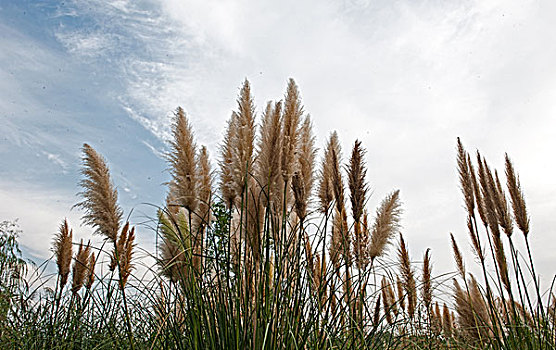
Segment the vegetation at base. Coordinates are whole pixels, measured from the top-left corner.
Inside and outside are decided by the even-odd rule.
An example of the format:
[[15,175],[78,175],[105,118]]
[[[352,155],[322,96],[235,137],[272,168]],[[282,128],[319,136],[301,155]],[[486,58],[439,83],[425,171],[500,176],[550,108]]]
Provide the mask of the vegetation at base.
[[[23,261],[17,243],[18,225],[8,222],[0,223],[0,347],[4,349],[489,349],[555,349],[556,306],[551,290],[540,285],[529,244],[530,220],[519,178],[508,155],[505,159],[504,180],[479,152],[473,158],[457,139],[457,165],[468,225],[468,238],[481,275],[471,275],[454,234],[449,236],[457,272],[448,276],[434,276],[431,251],[427,248],[420,263],[413,262],[400,225],[402,213],[402,195],[398,189],[386,194],[376,209],[368,208],[370,188],[363,144],[358,140],[344,159],[336,131],[331,133],[319,159],[310,117],[304,111],[296,83],[290,79],[283,101],[268,102],[258,123],[249,81],[244,82],[221,145],[217,170],[212,169],[207,148],[196,144],[193,129],[183,109],[176,110],[167,157],[171,176],[165,204],[159,207],[151,231],[157,242],[155,251],[142,253],[135,243],[136,226],[123,220],[124,214],[118,203],[118,194],[105,159],[90,146],[84,144],[80,202],[75,205],[84,211],[83,221],[104,239],[101,246],[74,241],[71,225],[64,219],[52,243],[53,258],[38,266]],[[47,265],[56,263],[57,273],[48,274]],[[517,240],[523,241],[527,251],[518,251]]]

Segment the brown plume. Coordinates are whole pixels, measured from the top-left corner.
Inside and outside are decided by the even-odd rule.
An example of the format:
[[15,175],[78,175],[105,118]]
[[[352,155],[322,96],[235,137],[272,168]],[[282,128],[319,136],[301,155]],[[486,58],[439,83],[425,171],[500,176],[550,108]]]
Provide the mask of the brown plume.
[[234,119],[235,129],[233,133],[231,142],[232,148],[233,180],[235,188],[235,192],[239,195],[244,193],[247,178],[252,174],[253,168],[254,143],[255,137],[255,109],[249,81],[246,79],[241,89],[237,100],[238,106],[238,111],[232,113],[232,119]]
[[232,117],[229,119],[223,142],[220,149],[221,159],[219,162],[220,168],[220,189],[226,205],[229,210],[233,205],[238,195],[235,184],[234,153],[233,144],[237,130],[237,124],[233,114]]
[[305,218],[311,192],[313,188],[314,176],[314,170],[316,154],[315,143],[315,138],[313,134],[310,116],[306,116],[303,123],[300,128],[299,132],[300,136],[297,153],[298,157],[297,159],[298,163],[297,170],[294,175],[294,177],[299,177],[295,180],[296,184],[292,178],[292,190],[294,191],[295,205],[297,215],[301,218]]
[[406,310],[405,309],[405,294],[402,280],[400,278],[398,274],[396,277],[396,284],[398,299],[399,304],[402,311]]
[[456,260],[456,265],[461,276],[465,281],[466,278],[466,273],[465,266],[463,260],[462,254],[452,233],[450,233],[451,240],[453,251],[455,262]]
[[81,171],[85,178],[79,183],[83,190],[80,194],[84,200],[74,206],[84,209],[83,221],[96,229],[96,233],[103,235],[114,243],[119,229],[122,215],[122,211],[117,202],[117,192],[110,179],[110,175],[109,170],[103,158],[88,144],[84,144],[82,149],[84,154],[83,161],[83,167]]
[[56,261],[60,278],[60,291],[66,285],[68,278],[72,257],[72,240],[73,232],[69,228],[67,221],[68,220],[64,220],[60,227],[59,231],[54,240],[53,249],[56,257]]
[[319,177],[318,193],[320,204],[320,211],[326,214],[327,213],[334,198],[333,177],[333,154],[336,153],[337,155],[341,153],[341,149],[340,147],[337,133],[334,130],[329,137],[322,162]]
[[442,327],[445,337],[450,338],[452,334],[453,329],[452,328],[453,320],[451,316],[451,314],[446,304],[444,302],[443,306],[442,317]]
[[472,177],[468,163],[468,155],[463,146],[459,137],[458,136],[457,141],[458,158],[457,156],[458,170],[459,176],[462,192],[464,196],[466,206],[469,216],[474,216],[474,196],[473,181]]
[[515,172],[514,167],[508,155],[506,153],[505,158],[505,171],[507,179],[507,185],[510,195],[514,216],[517,225],[526,237],[529,232],[529,218],[525,202],[524,195],[521,189],[519,179]]
[[196,155],[196,146],[194,139],[192,128],[182,108],[178,107],[175,113],[175,118],[172,127],[172,134],[173,138],[170,144],[172,149],[168,155],[168,159],[171,167],[170,172],[173,180],[169,182],[170,190],[178,205],[185,207],[188,211],[192,212],[196,210],[197,206],[197,188]]
[[348,168],[348,183],[350,191],[350,197],[352,208],[352,215],[356,223],[359,223],[365,204],[368,190],[368,186],[365,180],[366,174],[366,168],[364,159],[365,151],[362,147],[360,141],[356,139],[352,152]]
[[133,254],[133,250],[135,246],[134,242],[135,238],[135,228],[133,227],[130,232],[125,243],[121,256],[120,263],[120,287],[122,290],[125,286],[129,277],[134,266],[132,263]]
[[491,176],[489,179],[489,185],[491,186],[491,190],[494,195],[494,201],[496,205],[496,211],[499,225],[501,226],[505,234],[509,237],[511,237],[513,230],[513,223],[511,218],[509,206],[504,192],[499,179],[497,171],[495,171],[495,180]]
[[403,287],[407,295],[408,304],[407,311],[410,317],[413,318],[416,308],[416,286],[413,269],[411,265],[409,254],[404,240],[402,235],[400,232],[400,244],[398,252],[398,256],[400,264],[400,270],[402,278]]
[[198,192],[198,212],[195,218],[195,227],[193,239],[194,252],[193,263],[199,272],[202,264],[202,258],[204,243],[205,228],[210,225],[211,217],[211,199],[213,191],[212,186],[213,180],[213,176],[209,159],[208,152],[205,146],[202,146],[199,153],[197,167],[199,187]]
[[87,279],[85,286],[87,290],[90,290],[93,284],[95,279],[95,275],[94,271],[96,262],[95,254],[91,252],[88,263],[87,268],[88,272]]
[[258,155],[256,160],[257,164],[256,170],[257,174],[257,178],[263,189],[263,203],[265,207],[269,204],[268,201],[271,201],[271,208],[278,211],[282,207],[283,185],[283,180],[281,170],[282,135],[281,133],[282,113],[282,105],[280,101],[275,104],[268,102],[262,121],[260,132],[261,136],[258,145]]
[[298,149],[299,133],[299,126],[303,112],[303,108],[301,104],[298,87],[293,79],[289,79],[285,98],[282,131],[283,135],[281,164],[282,174],[284,182],[289,182],[289,180],[293,175],[295,170],[294,168],[296,161],[296,150]]
[[425,306],[428,313],[432,312],[432,295],[431,272],[432,267],[430,260],[430,249],[427,249],[424,256],[423,262],[423,266],[422,279],[423,277],[422,286],[422,295],[423,303]]
[[90,244],[89,242],[85,248],[83,244],[83,240],[81,240],[75,259],[72,272],[73,277],[72,284],[72,293],[77,294],[82,287],[86,277],[89,264]]
[[399,232],[399,223],[401,212],[399,196],[399,190],[396,190],[387,196],[381,203],[381,204],[377,210],[375,220],[371,232],[371,238],[369,248],[369,255],[372,260],[383,255],[392,238]]

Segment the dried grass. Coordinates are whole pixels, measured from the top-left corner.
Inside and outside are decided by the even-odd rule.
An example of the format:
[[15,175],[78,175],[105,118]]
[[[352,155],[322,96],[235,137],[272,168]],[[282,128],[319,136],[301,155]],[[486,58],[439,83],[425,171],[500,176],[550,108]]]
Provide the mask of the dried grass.
[[388,195],[381,203],[381,204],[377,210],[375,220],[371,230],[371,238],[369,248],[369,255],[372,260],[383,255],[385,252],[392,239],[399,231],[399,225],[400,217],[402,212],[401,207],[401,203],[399,197],[399,190],[396,190]]
[[78,250],[76,254],[73,266],[72,273],[73,278],[72,281],[72,287],[71,289],[73,294],[77,294],[82,287],[84,283],[87,276],[88,269],[89,263],[89,256],[91,248],[90,245],[90,241],[85,247],[82,240],[81,240]]
[[82,218],[85,223],[95,227],[95,232],[104,236],[113,242],[116,241],[122,215],[122,211],[117,202],[118,193],[111,181],[109,170],[104,159],[88,144],[84,144],[82,149],[84,154],[83,161],[83,167],[81,171],[85,178],[80,183],[83,191],[79,193],[83,200],[74,206],[84,209],[85,213]]
[[53,247],[54,253],[56,257],[56,261],[58,269],[58,273],[60,277],[60,290],[63,289],[67,282],[70,271],[70,267],[72,258],[72,244],[73,230],[70,230],[67,220],[64,220],[60,226],[58,234],[56,234],[54,241]]

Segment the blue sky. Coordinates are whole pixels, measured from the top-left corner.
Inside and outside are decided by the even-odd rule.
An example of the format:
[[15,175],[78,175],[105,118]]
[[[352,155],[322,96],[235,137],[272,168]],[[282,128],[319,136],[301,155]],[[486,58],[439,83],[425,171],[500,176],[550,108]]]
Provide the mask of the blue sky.
[[[3,130],[0,141],[0,220],[18,218],[24,232],[20,240],[28,253],[39,258],[48,256],[51,238],[61,220],[67,216],[80,237],[89,237],[90,229],[79,225],[80,212],[70,207],[77,201],[81,144],[88,142],[107,158],[125,213],[133,210],[132,221],[138,224],[153,216],[152,206],[162,203],[168,176],[163,158],[171,113],[179,104],[185,108],[194,126],[198,143],[207,145],[215,164],[218,144],[244,77],[251,81],[259,112],[268,100],[282,98],[288,77],[295,78],[301,89],[305,110],[312,114],[320,148],[330,130],[338,130],[346,151],[358,137],[368,149],[369,178],[373,194],[369,203],[371,211],[390,190],[400,188],[405,210],[403,228],[415,260],[430,246],[439,271],[451,270],[448,233],[453,232],[463,246],[467,241],[464,212],[455,169],[455,142],[458,135],[471,152],[477,148],[500,170],[506,150],[516,163],[532,214],[532,241],[542,273],[551,274],[556,242],[551,238],[556,212],[556,162],[552,152],[556,146],[556,42],[556,4],[550,0],[428,1],[315,0],[303,1],[125,1],[0,1],[0,8],[0,121]],[[146,249],[152,249],[153,232],[146,227],[139,231],[139,240]]]

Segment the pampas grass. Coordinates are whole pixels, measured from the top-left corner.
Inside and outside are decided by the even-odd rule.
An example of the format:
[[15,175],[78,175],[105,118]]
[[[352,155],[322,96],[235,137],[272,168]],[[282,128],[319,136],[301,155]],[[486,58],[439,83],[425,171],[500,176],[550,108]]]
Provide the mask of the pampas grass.
[[359,223],[366,202],[366,198],[368,190],[368,186],[365,179],[366,173],[366,169],[364,160],[365,150],[362,148],[360,140],[356,140],[352,150],[352,154],[350,160],[348,168],[348,181],[350,192],[350,198],[353,218],[355,223]]
[[399,242],[398,257],[400,264],[400,270],[403,289],[407,298],[407,311],[410,318],[414,317],[417,304],[417,300],[416,285],[413,268],[409,257],[409,253],[406,246],[405,241],[401,233],[400,232]]
[[69,229],[69,224],[68,226],[67,220],[64,220],[60,227],[59,232],[55,237],[53,247],[54,253],[56,257],[56,261],[58,269],[58,273],[60,277],[59,286],[60,290],[63,289],[67,282],[70,271],[70,267],[72,258],[72,243],[73,231]]
[[175,113],[174,121],[172,127],[172,133],[173,139],[170,143],[172,149],[167,156],[171,167],[170,171],[172,178],[171,182],[169,183],[170,187],[171,197],[177,202],[171,204],[185,207],[189,212],[194,211],[197,207],[197,190],[196,151],[196,146],[191,126],[182,108],[178,107]]
[[299,142],[297,154],[297,160],[298,164],[297,169],[294,174],[294,179],[292,179],[292,188],[294,195],[296,212],[299,218],[305,218],[310,197],[312,192],[314,179],[314,170],[316,154],[315,143],[315,138],[313,134],[311,120],[309,116],[306,116],[303,123],[300,128],[299,133]]
[[326,215],[328,212],[331,204],[334,199],[333,170],[332,166],[334,154],[340,154],[341,150],[337,134],[335,131],[329,136],[321,164],[319,176],[318,194],[320,203],[320,211]]
[[303,109],[297,85],[293,79],[289,79],[284,104],[282,131],[283,132],[281,166],[283,181],[287,184],[293,175],[295,170],[296,156],[296,150],[298,149],[299,135],[299,130]]
[[[71,272],[73,232],[64,220],[53,241],[57,286],[54,291],[41,267],[35,268],[38,282],[9,279],[9,289],[0,277],[0,343],[4,348],[32,348],[251,349],[326,349],[479,348],[489,349],[554,348],[554,304],[537,281],[528,240],[530,220],[516,170],[506,154],[506,183],[478,152],[474,163],[458,138],[456,145],[456,163],[465,212],[463,224],[483,275],[480,282],[472,275],[474,267],[464,265],[462,251],[450,233],[457,272],[434,276],[429,249],[424,250],[423,261],[412,261],[404,236],[400,232],[402,208],[399,189],[388,193],[371,214],[365,150],[361,141],[355,141],[349,159],[344,162],[337,132],[331,133],[321,154],[319,168],[315,172],[316,148],[311,119],[303,110],[298,86],[291,78],[283,102],[267,102],[259,123],[250,84],[246,79],[239,90],[236,110],[229,119],[218,157],[219,168],[213,173],[207,148],[195,143],[193,127],[182,108],[177,109],[171,124],[172,138],[168,145],[169,187],[165,205],[160,206],[152,227],[155,249],[136,247],[136,228],[147,227],[149,223],[132,224],[133,216],[122,225],[122,213],[106,162],[93,148],[84,144],[82,192],[78,207],[84,211],[83,222],[92,226],[109,245],[79,244]],[[525,261],[514,240],[524,238],[530,260]],[[400,237],[396,253],[388,250],[396,234]],[[512,235],[514,222],[524,236]],[[215,177],[220,178],[217,191],[212,186]],[[416,266],[423,266],[419,279],[416,275]],[[71,276],[72,288],[63,288]]]
[[72,275],[73,277],[71,290],[73,294],[77,294],[84,284],[87,275],[89,264],[91,246],[90,248],[90,241],[85,247],[82,239],[76,254],[73,266]]
[[369,248],[369,255],[372,260],[385,254],[386,250],[392,239],[398,232],[399,228],[399,222],[401,214],[401,203],[399,199],[399,189],[390,194],[383,200],[376,213],[376,217],[371,230],[371,238]]
[[450,235],[452,246],[453,253],[456,264],[457,269],[462,279],[466,280],[466,271],[464,263],[462,254],[456,241],[452,233],[450,233]]
[[421,295],[423,303],[425,307],[426,313],[430,316],[432,309],[432,300],[433,296],[432,291],[432,284],[431,280],[432,272],[432,268],[430,258],[430,249],[426,249],[423,261],[422,280],[421,291]]
[[234,155],[233,144],[235,137],[237,126],[236,121],[233,117],[228,120],[227,128],[224,137],[223,143],[220,150],[221,154],[221,159],[219,163],[220,167],[220,188],[224,201],[228,208],[231,208],[235,201],[238,195],[234,179],[235,170],[234,165]]
[[85,213],[82,218],[85,223],[90,225],[97,230],[94,231],[104,236],[113,242],[116,242],[122,216],[122,211],[117,202],[118,194],[111,181],[109,170],[103,158],[88,144],[84,144],[82,149],[83,153],[83,167],[81,171],[84,177],[80,184],[83,190],[80,194],[83,200],[74,206],[84,210]]
[[281,208],[282,201],[283,179],[281,175],[282,139],[282,106],[281,102],[274,103],[269,101],[264,113],[260,130],[261,135],[258,143],[257,172],[258,181],[262,185],[264,205],[266,207],[269,205],[275,212]]
[[526,237],[529,232],[529,218],[526,206],[524,197],[519,180],[515,172],[514,167],[508,155],[509,154],[505,154],[505,172],[507,179],[507,185],[510,195],[513,211],[514,217],[517,225]]

